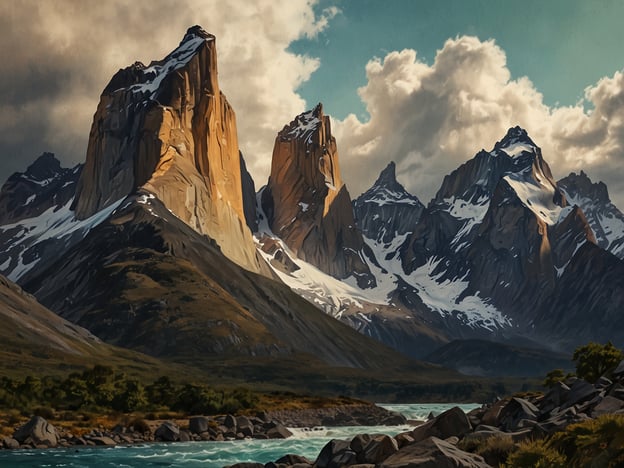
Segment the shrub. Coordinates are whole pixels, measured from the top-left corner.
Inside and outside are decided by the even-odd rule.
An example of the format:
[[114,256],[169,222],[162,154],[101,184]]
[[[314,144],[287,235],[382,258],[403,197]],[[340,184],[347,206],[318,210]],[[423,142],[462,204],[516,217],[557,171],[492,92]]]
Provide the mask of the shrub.
[[548,372],[543,383],[544,388],[545,387],[551,388],[558,382],[562,381],[567,377],[562,369],[555,369],[549,372]]
[[572,466],[588,466],[592,463],[596,466],[610,466],[624,456],[624,415],[612,415],[606,414],[597,418],[568,426],[565,431],[554,435],[551,440],[550,445],[556,448],[566,455]]
[[591,383],[595,383],[599,378],[607,372],[614,369],[624,358],[624,353],[610,342],[604,345],[591,342],[589,344],[579,347],[574,351],[573,358],[576,365],[576,372],[577,376]]
[[506,466],[512,468],[567,468],[568,466],[565,456],[553,448],[549,447],[547,443],[543,440],[537,440],[520,443],[517,450],[509,455]]
[[143,434],[150,432],[150,428],[147,422],[142,418],[134,418],[127,423],[127,427],[136,432]]
[[511,437],[507,436],[495,436],[487,439],[477,449],[475,453],[482,456],[488,464],[495,466],[499,466],[507,461],[511,453],[517,449]]

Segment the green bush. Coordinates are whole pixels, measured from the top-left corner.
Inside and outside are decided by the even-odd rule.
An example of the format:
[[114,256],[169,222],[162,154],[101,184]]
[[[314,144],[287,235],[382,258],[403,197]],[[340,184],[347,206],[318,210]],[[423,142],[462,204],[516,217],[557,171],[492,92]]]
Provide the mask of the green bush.
[[604,345],[592,342],[588,344],[579,347],[574,351],[573,360],[576,365],[576,372],[577,376],[591,383],[595,383],[600,377],[609,371],[614,369],[624,358],[624,353],[610,342]]
[[624,415],[614,415],[606,414],[597,418],[568,426],[565,431],[553,435],[550,445],[566,455],[571,466],[616,466],[612,464],[617,460],[621,460],[624,456]]
[[509,455],[506,466],[510,468],[567,468],[569,465],[566,460],[565,456],[553,448],[549,447],[547,443],[543,440],[537,440],[520,443],[517,450]]

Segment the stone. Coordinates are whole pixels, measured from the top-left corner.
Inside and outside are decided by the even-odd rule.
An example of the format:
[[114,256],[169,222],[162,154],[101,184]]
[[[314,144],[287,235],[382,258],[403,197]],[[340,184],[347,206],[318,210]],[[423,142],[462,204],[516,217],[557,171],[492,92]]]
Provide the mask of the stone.
[[163,441],[168,442],[173,442],[179,440],[180,430],[176,424],[171,421],[166,421],[159,426],[154,433],[154,437]]
[[590,400],[596,396],[600,392],[593,385],[581,379],[575,380],[570,387],[570,391],[563,407],[570,407],[577,404]]
[[254,432],[254,426],[250,420],[250,419],[244,416],[240,416],[236,418],[237,428],[240,433],[242,433],[244,437],[252,437]]
[[393,438],[387,435],[376,435],[364,446],[363,450],[357,453],[357,460],[359,463],[372,464],[376,464],[381,462],[399,450],[397,441]]
[[289,465],[304,464],[311,465],[314,463],[305,457],[299,455],[293,454],[288,454],[281,457],[274,462],[277,464],[284,464]]
[[336,439],[332,439],[322,448],[314,464],[317,468],[330,468],[332,461],[343,453],[348,451],[355,454],[350,448],[350,442],[348,441]]
[[527,400],[521,398],[513,397],[501,410],[499,416],[499,421],[498,425],[507,431],[511,431],[517,429],[521,420],[536,420],[539,413],[539,409]]
[[595,387],[599,389],[603,389],[608,387],[614,383],[611,380],[604,376],[601,376],[598,380],[594,385]]
[[117,445],[115,441],[111,438],[106,436],[95,436],[93,437],[89,437],[88,440],[89,441],[93,442],[96,446],[113,446]]
[[281,424],[276,424],[275,426],[267,431],[266,434],[269,439],[283,439],[291,437],[294,434]]
[[484,424],[492,426],[498,426],[499,416],[500,412],[505,405],[507,404],[508,400],[499,400],[493,404],[490,408],[486,410],[481,420],[481,424]]
[[245,462],[241,463],[238,463],[224,467],[225,468],[264,468],[265,465],[261,463]]
[[561,382],[556,382],[546,394],[542,400],[541,409],[541,413],[544,414],[548,413],[554,409],[564,404],[568,397],[570,389],[565,383]]
[[378,465],[381,468],[409,468],[413,467],[426,468],[491,468],[482,457],[471,453],[465,452],[455,446],[435,437],[431,437],[407,446],[397,452]]
[[453,407],[431,420],[413,430],[410,434],[416,442],[423,440],[429,437],[434,436],[443,439],[454,436],[462,437],[469,432],[472,428],[467,416],[459,407]]
[[180,430],[178,441],[181,442],[188,442],[192,440],[191,436],[189,432],[184,430]]
[[232,415],[226,415],[225,420],[224,418],[223,426],[229,430],[235,432],[235,431],[237,427],[237,423],[236,418]]
[[404,432],[406,433],[401,433],[395,436],[395,441],[396,439],[399,448],[405,447],[404,446],[412,443],[416,440],[411,436],[411,432]]
[[38,416],[34,416],[29,421],[29,422],[17,429],[13,435],[13,438],[22,444],[28,439],[30,438],[35,445],[45,445],[49,447],[55,447],[58,441],[58,437],[56,429],[42,417]]
[[194,416],[189,419],[189,431],[194,434],[200,434],[208,431],[210,419],[206,417],[202,416]]
[[590,415],[594,418],[603,414],[609,414],[614,413],[620,409],[624,408],[624,401],[610,396],[605,396],[594,408]]
[[20,445],[18,441],[15,439],[11,437],[4,437],[2,440],[2,447],[6,449],[18,449]]

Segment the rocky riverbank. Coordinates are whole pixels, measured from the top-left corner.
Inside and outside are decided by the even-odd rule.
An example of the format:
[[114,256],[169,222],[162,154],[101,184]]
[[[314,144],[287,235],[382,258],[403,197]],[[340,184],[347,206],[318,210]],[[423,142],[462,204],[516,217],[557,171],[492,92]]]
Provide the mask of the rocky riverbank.
[[19,449],[80,446],[105,446],[126,445],[150,442],[174,442],[238,440],[247,438],[262,439],[283,439],[293,436],[288,427],[341,426],[352,426],[378,424],[390,425],[403,424],[407,421],[403,416],[374,405],[363,404],[332,407],[263,412],[253,416],[238,415],[204,416],[193,416],[185,420],[149,421],[138,419],[126,424],[118,424],[112,428],[95,428],[85,434],[78,436],[62,428],[58,428],[40,416],[34,416],[25,424],[15,429],[11,437],[4,437],[0,442],[0,447],[4,449]]
[[[323,448],[314,462],[296,455],[288,455],[266,465],[249,463],[233,465],[229,468],[285,468],[292,467],[337,468],[347,466],[391,468],[424,467],[485,468],[510,463],[504,466],[543,466],[556,467],[579,466],[594,466],[622,466],[624,459],[624,360],[608,377],[603,376],[595,384],[573,377],[554,384],[547,393],[510,397],[475,409],[466,414],[457,406],[408,431],[392,437],[382,434],[360,434],[349,440],[332,440]],[[524,450],[528,457],[519,462],[519,454]]]

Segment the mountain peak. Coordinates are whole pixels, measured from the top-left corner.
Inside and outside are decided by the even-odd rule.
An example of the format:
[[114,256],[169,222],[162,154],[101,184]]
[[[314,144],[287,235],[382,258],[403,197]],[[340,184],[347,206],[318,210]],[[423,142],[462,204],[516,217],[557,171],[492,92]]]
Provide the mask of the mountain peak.
[[320,128],[322,123],[329,125],[328,119],[324,116],[322,103],[318,103],[314,108],[306,111],[296,116],[289,124],[285,125],[281,132],[279,133],[281,140],[301,139],[310,144],[312,135]]
[[396,176],[396,164],[392,160],[380,174],[375,184],[379,186],[392,186],[397,183]]
[[215,36],[205,31],[202,27],[198,25],[194,25],[187,30],[185,35],[181,43],[181,44],[186,42],[195,38],[201,38],[205,40],[214,40]]
[[54,153],[45,152],[35,160],[26,170],[25,175],[35,180],[40,181],[51,178],[58,174],[61,170],[60,161],[55,157]]
[[607,187],[602,181],[593,183],[587,174],[582,169],[578,175],[574,171],[564,178],[558,181],[558,185],[570,196],[571,201],[576,199],[579,196],[603,203],[610,203],[610,200]]
[[502,139],[495,144],[494,149],[503,151],[513,158],[527,151],[531,152],[537,146],[529,136],[526,130],[518,126],[510,128]]

